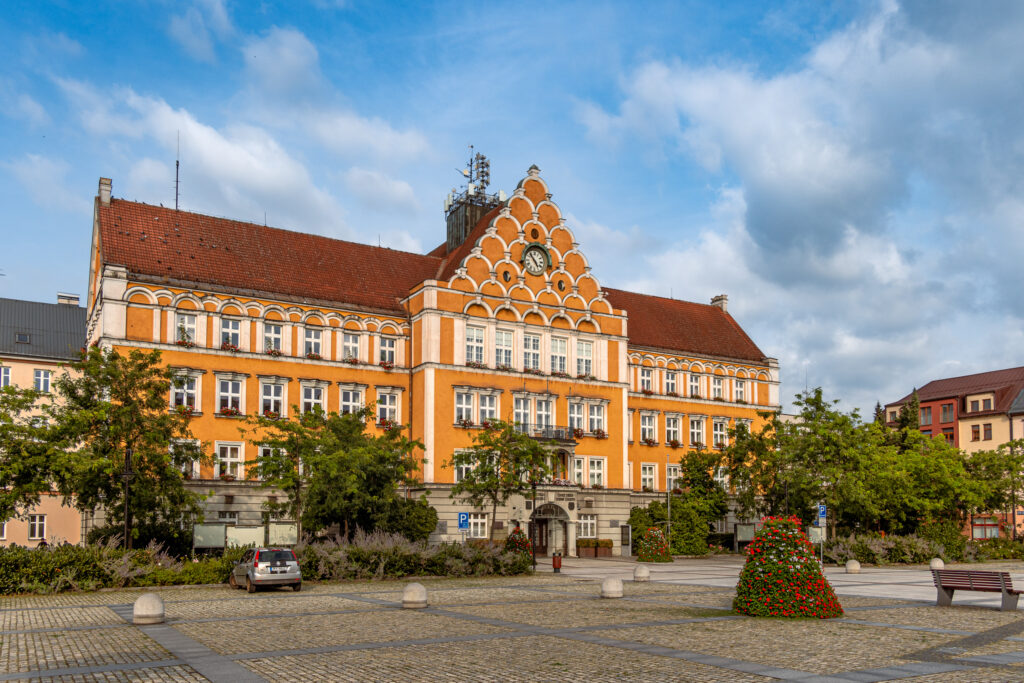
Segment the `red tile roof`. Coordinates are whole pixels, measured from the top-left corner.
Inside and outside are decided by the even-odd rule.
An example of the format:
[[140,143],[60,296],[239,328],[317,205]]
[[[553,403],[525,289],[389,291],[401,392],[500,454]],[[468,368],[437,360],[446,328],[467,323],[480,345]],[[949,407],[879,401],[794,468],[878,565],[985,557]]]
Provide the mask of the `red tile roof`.
[[[917,390],[919,401],[929,401],[950,398],[962,398],[969,394],[975,394],[994,391],[995,398],[992,412],[1007,412],[1014,400],[1024,388],[1024,367],[1012,368],[932,381]],[[911,393],[885,407],[895,407],[903,404],[911,399]]]
[[731,315],[714,306],[607,288],[603,288],[606,298],[613,307],[626,310],[628,315],[628,334],[630,345],[684,351],[689,353],[763,362],[766,356],[749,337]]
[[434,278],[443,261],[438,258],[188,212],[112,198],[110,205],[99,207],[100,240],[103,262],[125,266],[131,274],[216,286],[245,291],[282,294],[303,299],[340,302],[379,310],[402,311],[399,303],[417,283]]

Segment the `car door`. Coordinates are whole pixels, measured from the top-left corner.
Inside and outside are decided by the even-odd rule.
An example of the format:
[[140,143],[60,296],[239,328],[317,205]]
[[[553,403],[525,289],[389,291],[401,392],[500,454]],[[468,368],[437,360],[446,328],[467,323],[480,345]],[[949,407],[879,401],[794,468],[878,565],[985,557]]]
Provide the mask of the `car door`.
[[241,585],[244,585],[247,573],[248,566],[251,562],[254,555],[254,551],[250,549],[243,556],[239,563],[235,567],[233,571],[237,582]]

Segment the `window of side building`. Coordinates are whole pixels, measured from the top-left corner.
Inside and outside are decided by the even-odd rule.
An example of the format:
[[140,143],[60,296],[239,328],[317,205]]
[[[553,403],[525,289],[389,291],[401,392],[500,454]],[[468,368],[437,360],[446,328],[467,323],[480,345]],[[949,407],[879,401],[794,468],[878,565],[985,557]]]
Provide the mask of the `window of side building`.
[[971,425],[971,441],[980,441],[981,437],[980,425]]
[[992,423],[986,423],[982,425],[983,429],[983,440],[987,441],[992,440]]
[[943,428],[942,433],[947,442],[951,444],[954,443],[954,429],[951,427],[947,428]]
[[940,422],[945,423],[952,422],[954,418],[953,417],[953,411],[954,405],[950,403],[941,405],[940,410]]
[[932,408],[929,406],[920,408],[920,425],[930,425],[932,422]]
[[49,370],[36,369],[34,372],[34,389],[39,392],[44,393],[50,393],[51,375],[51,371]]
[[982,408],[984,411],[988,411],[992,410],[992,398],[987,398],[982,400]]
[[470,529],[469,530],[469,537],[474,538],[488,538],[488,521],[486,513],[470,513],[469,518]]
[[10,372],[10,368],[6,367],[0,367],[0,389],[11,385]]
[[46,536],[46,515],[40,514],[28,515],[28,540],[45,540]]
[[595,538],[597,535],[597,515],[591,514],[581,514],[579,517],[579,538]]
[[971,400],[970,403],[970,412],[978,412],[979,410],[979,406],[980,404],[978,400]]

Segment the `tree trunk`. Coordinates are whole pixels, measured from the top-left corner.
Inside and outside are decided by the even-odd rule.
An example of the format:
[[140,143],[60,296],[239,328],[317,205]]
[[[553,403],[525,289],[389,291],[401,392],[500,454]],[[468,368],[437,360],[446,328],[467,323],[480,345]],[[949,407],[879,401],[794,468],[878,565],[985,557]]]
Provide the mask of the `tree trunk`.
[[494,539],[495,523],[496,519],[497,499],[493,499],[492,511],[492,515],[490,527],[489,539],[492,543]]

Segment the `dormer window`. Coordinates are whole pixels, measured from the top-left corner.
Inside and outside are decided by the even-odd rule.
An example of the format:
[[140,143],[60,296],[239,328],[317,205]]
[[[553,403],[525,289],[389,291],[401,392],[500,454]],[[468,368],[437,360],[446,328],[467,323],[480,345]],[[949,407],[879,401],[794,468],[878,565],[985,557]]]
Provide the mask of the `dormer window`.
[[15,333],[15,339],[16,343],[20,343],[27,344],[31,342],[31,337],[29,333]]

